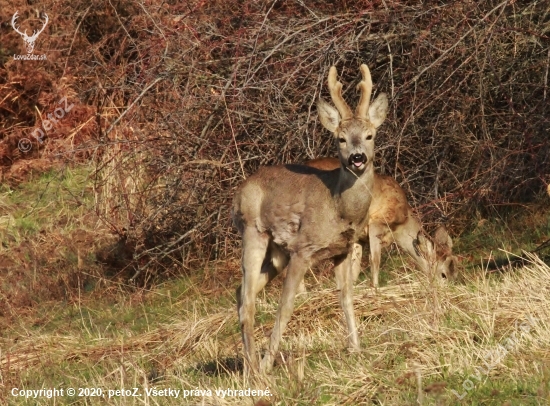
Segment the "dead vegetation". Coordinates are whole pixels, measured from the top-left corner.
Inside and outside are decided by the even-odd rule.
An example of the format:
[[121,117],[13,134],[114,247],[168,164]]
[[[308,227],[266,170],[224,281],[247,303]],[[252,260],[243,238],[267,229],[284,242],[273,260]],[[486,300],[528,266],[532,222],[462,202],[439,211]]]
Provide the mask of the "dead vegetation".
[[[550,369],[548,347],[550,336],[549,267],[533,257],[521,273],[504,275],[498,283],[480,273],[470,275],[467,283],[427,288],[425,279],[417,272],[380,289],[376,295],[366,282],[356,286],[354,293],[363,351],[351,353],[345,352],[345,324],[338,308],[337,290],[325,287],[333,282],[322,277],[321,287],[298,297],[297,306],[272,377],[243,382],[240,361],[241,341],[233,310],[215,296],[205,295],[204,281],[193,275],[188,287],[178,291],[174,284],[151,294],[120,303],[115,307],[90,305],[84,298],[64,308],[55,307],[50,313],[51,324],[62,318],[71,320],[63,334],[55,329],[32,329],[16,340],[3,339],[0,357],[0,395],[10,396],[8,389],[24,384],[30,388],[63,384],[67,387],[87,386],[108,389],[138,387],[141,392],[150,387],[212,390],[213,396],[188,398],[185,404],[253,404],[258,398],[215,395],[214,389],[270,388],[269,404],[393,404],[502,404],[506,400],[515,400],[522,404],[546,404],[550,399]],[[259,301],[262,317],[268,320],[255,329],[256,340],[265,344],[276,312],[279,289],[270,289]],[[104,399],[88,397],[89,404],[118,404],[122,398]],[[181,399],[163,398],[161,404],[181,404]],[[463,380],[473,382],[468,391],[464,389]],[[461,402],[452,391],[465,396]]]
[[[549,155],[548,76],[550,61],[550,6],[545,1],[427,2],[378,1],[344,2],[259,2],[190,1],[157,5],[125,2],[77,1],[70,4],[43,2],[40,9],[50,14],[50,24],[40,36],[34,53],[47,53],[47,61],[13,61],[12,54],[23,52],[23,42],[8,24],[3,24],[0,75],[0,159],[7,181],[11,164],[31,156],[72,162],[90,158],[95,164],[96,212],[112,232],[129,244],[128,277],[140,271],[195,269],[207,261],[234,257],[237,240],[229,221],[229,203],[234,187],[261,165],[293,162],[335,154],[331,139],[317,122],[315,104],[330,64],[339,66],[347,99],[354,99],[358,64],[367,62],[376,78],[375,92],[387,91],[391,99],[391,114],[377,141],[378,172],[396,177],[427,224],[450,223],[457,234],[470,225],[471,210],[485,212],[532,200],[546,188]],[[38,127],[64,96],[75,106],[48,134],[45,142],[22,154],[17,142]],[[21,28],[41,24],[34,9],[17,2],[2,6],[2,19],[7,22],[18,7]]]

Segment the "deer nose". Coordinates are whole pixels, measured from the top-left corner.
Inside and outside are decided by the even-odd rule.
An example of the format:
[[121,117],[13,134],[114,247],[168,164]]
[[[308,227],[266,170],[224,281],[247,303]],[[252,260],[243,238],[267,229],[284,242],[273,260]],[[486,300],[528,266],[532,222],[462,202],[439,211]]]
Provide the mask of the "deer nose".
[[351,154],[348,160],[350,166],[353,165],[358,167],[367,162],[367,158],[365,154],[363,153],[361,153]]

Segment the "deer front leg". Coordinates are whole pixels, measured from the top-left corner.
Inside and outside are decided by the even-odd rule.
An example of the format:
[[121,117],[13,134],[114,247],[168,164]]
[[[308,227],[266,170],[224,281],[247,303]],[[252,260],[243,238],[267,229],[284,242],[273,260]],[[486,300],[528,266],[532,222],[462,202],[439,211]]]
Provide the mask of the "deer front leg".
[[353,302],[353,285],[354,279],[352,263],[352,253],[348,253],[346,256],[342,256],[335,260],[335,272],[337,281],[340,285],[339,295],[340,303],[344,313],[348,330],[348,339],[350,349],[355,350],[359,350],[360,346],[354,313]]
[[274,327],[272,332],[268,349],[261,363],[261,370],[267,373],[272,370],[275,354],[277,353],[280,341],[293,312],[294,302],[299,286],[302,281],[310,263],[309,259],[303,258],[298,254],[291,256],[288,266],[287,274],[283,284],[283,288],[276,316]]
[[[353,250],[351,256],[352,278],[352,284],[356,282],[361,271],[362,247],[358,242],[353,245]],[[335,268],[334,268],[337,290],[341,290],[344,285],[344,276],[343,272],[345,272],[343,267],[338,267],[337,264],[340,259],[335,259]]]
[[352,266],[352,272],[353,282],[356,282],[358,278],[361,271],[362,251],[363,249],[361,244],[357,243],[355,243],[353,247]]
[[297,294],[307,293],[307,289],[305,285],[305,281],[303,280],[302,280],[299,285],[297,290]]
[[381,226],[376,224],[372,224],[369,228],[369,240],[371,261],[370,261],[372,280],[373,287],[377,288],[379,285],[379,274],[381,258],[381,253],[383,244],[381,239],[383,238],[386,226]]

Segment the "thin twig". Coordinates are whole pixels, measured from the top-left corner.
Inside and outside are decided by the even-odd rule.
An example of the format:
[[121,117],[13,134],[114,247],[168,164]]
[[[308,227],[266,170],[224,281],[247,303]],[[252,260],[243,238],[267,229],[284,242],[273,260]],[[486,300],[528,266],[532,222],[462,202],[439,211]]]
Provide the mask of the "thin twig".
[[105,132],[104,137],[106,138],[108,135],[121,120],[132,108],[145,94],[148,90],[161,80],[164,79],[161,77],[157,77],[154,81],[145,88],[128,107],[111,125],[107,131]]
[[446,50],[432,63],[426,67],[421,70],[411,81],[415,82],[427,71],[438,64],[444,59],[446,55],[459,45],[462,41],[474,31],[480,23],[484,21],[497,10],[512,0],[505,0],[498,5],[490,11],[479,21],[473,26],[456,42],[452,46]]
[[69,50],[67,54],[67,58],[65,62],[64,68],[61,77],[62,79],[65,75],[65,74],[67,67],[72,48],[76,38],[76,36],[78,32],[81,25],[89,11],[92,6],[90,5],[85,11],[76,28],[70,45]]

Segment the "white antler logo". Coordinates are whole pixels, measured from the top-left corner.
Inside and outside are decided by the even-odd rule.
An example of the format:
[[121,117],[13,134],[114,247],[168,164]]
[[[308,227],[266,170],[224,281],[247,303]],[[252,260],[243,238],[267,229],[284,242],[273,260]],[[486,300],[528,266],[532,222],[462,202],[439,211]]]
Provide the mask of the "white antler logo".
[[32,36],[29,37],[26,33],[26,29],[24,32],[19,31],[16,26],[16,20],[18,16],[18,11],[16,11],[12,18],[11,24],[14,29],[17,33],[21,35],[26,45],[27,53],[32,53],[34,49],[35,42],[40,33],[44,30],[49,20],[49,19],[46,13],[44,13],[45,19],[43,27],[38,31],[34,31]]

